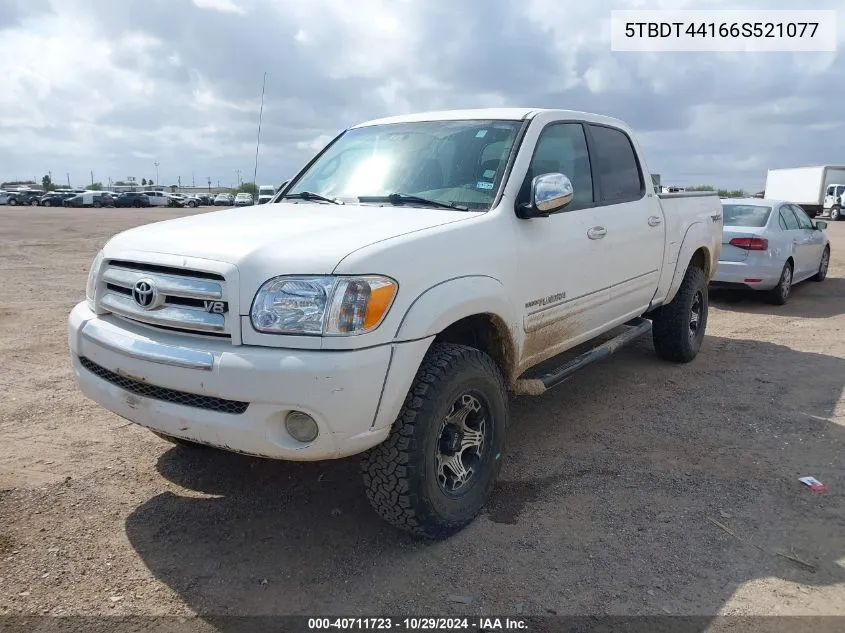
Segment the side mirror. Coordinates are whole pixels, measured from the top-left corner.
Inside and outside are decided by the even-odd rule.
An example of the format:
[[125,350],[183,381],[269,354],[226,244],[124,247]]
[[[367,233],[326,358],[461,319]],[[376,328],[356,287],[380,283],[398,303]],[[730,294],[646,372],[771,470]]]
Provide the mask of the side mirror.
[[821,221],[817,221],[813,224],[817,230],[825,230],[828,226],[827,222]]
[[551,213],[558,211],[570,204],[574,197],[574,189],[570,180],[566,175],[559,173],[546,173],[534,177],[531,184],[531,202],[519,205],[518,216],[524,218],[546,217]]
[[277,193],[287,186],[287,185],[290,181],[291,180],[286,180],[276,189],[276,193]]

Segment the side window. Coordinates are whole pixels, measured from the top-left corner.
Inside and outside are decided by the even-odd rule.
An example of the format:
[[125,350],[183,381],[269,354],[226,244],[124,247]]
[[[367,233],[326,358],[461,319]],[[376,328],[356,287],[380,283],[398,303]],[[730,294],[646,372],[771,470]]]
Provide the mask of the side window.
[[827,196],[831,196],[834,195],[834,186],[832,185],[827,187],[825,195]]
[[778,216],[778,223],[781,230],[788,230],[787,224],[786,224],[783,212],[783,210],[782,209]]
[[596,125],[590,125],[591,144],[591,155],[594,170],[603,202],[622,202],[640,199],[645,193],[642,175],[632,143],[625,133],[617,129]]
[[805,229],[813,229],[813,225],[810,219],[802,209],[796,205],[790,205],[797,219],[800,228]]
[[530,195],[531,182],[534,177],[547,173],[561,173],[567,176],[572,183],[574,191],[574,200],[566,209],[572,210],[590,205],[594,201],[593,192],[593,181],[585,133],[581,123],[556,123],[548,126],[544,129],[537,143],[519,199],[527,200]]
[[785,205],[781,207],[780,213],[781,217],[786,225],[786,230],[795,230],[799,229],[799,225],[797,220],[794,214],[788,205]]
[[835,196],[839,197],[840,196],[844,193],[845,193],[845,185],[841,185],[836,188]]

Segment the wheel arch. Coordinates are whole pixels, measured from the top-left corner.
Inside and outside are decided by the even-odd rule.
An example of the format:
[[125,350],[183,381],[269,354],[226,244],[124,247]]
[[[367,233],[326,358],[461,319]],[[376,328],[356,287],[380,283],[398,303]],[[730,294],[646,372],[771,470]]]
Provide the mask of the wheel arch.
[[480,350],[491,357],[509,386],[515,380],[518,356],[518,342],[515,336],[515,313],[501,283],[492,277],[480,276],[467,276],[442,282],[421,293],[409,306],[397,327],[392,353],[373,428],[381,428],[393,424],[431,345],[437,342],[460,344]]

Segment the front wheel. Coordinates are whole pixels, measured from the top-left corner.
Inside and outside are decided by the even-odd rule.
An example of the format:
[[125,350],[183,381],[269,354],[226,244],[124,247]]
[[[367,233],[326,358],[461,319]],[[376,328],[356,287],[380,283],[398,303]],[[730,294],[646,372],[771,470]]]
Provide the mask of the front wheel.
[[831,221],[836,221],[840,219],[841,217],[841,208],[839,207],[832,207],[830,213],[830,217]]
[[672,302],[659,308],[652,315],[652,337],[655,350],[660,358],[673,362],[684,363],[692,361],[697,355],[702,344],[706,328],[709,305],[709,299],[706,275],[701,268],[691,266],[687,271],[679,289]]
[[500,470],[508,419],[507,393],[501,372],[489,356],[476,349],[456,344],[435,343],[428,352],[419,369],[397,420],[388,438],[365,454],[362,460],[362,471],[368,499],[378,514],[394,526],[418,536],[436,539],[448,537],[463,528],[477,516],[490,496]]
[[13,206],[17,206],[18,203],[16,199],[11,199],[8,201],[8,205]]

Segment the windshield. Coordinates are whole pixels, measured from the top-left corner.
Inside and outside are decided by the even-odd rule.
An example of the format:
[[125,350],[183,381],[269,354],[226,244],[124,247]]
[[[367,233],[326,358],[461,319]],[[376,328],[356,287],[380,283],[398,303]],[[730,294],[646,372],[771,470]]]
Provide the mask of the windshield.
[[259,190],[259,195],[264,196],[272,196],[275,192],[275,188],[273,187],[261,187]]
[[377,197],[397,193],[408,194],[447,204],[456,204],[475,210],[488,209],[492,204],[503,177],[506,164],[523,121],[470,120],[466,121],[433,121],[377,125],[350,129],[332,144],[285,193],[285,198],[308,192],[355,203],[361,197]]
[[765,226],[771,212],[771,207],[767,206],[729,204],[731,205],[723,205],[723,224],[727,226],[754,227],[761,227]]

